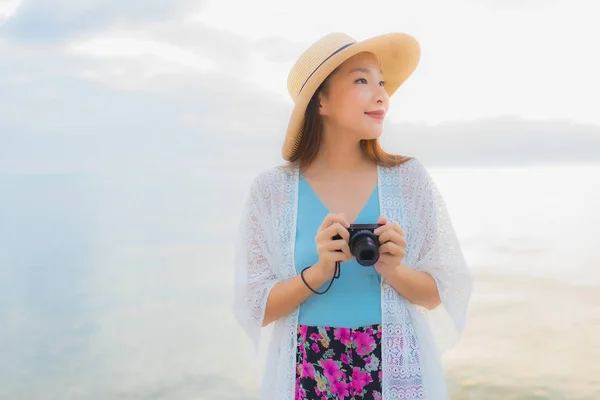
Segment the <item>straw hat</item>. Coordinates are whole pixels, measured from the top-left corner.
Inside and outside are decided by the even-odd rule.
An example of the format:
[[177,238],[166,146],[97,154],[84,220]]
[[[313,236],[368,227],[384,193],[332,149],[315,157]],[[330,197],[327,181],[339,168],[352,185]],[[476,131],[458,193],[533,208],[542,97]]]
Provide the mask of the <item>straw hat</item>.
[[305,111],[310,100],[320,85],[331,72],[350,57],[362,52],[370,52],[377,56],[386,82],[385,88],[390,97],[416,68],[420,58],[420,46],[416,39],[405,33],[391,33],[378,36],[359,42],[345,33],[331,33],[321,38],[302,53],[291,70],[288,79],[288,90],[295,104],[289,122],[282,150],[282,155],[285,160],[289,161],[298,147],[302,133]]

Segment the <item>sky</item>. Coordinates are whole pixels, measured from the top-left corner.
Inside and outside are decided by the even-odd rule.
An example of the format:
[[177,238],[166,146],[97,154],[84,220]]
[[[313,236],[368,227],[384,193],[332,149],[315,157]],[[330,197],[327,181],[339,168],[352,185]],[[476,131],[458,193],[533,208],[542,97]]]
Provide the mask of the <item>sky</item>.
[[[232,385],[223,370],[239,381],[226,356],[207,366],[197,352],[221,348],[209,339],[234,339],[235,329],[214,329],[195,315],[227,315],[223,274],[230,274],[232,229],[237,225],[250,179],[260,171],[282,162],[281,147],[293,103],[287,92],[287,75],[299,54],[326,33],[341,31],[361,40],[388,32],[406,32],[421,43],[422,57],[416,71],[393,96],[382,140],[387,151],[417,157],[428,167],[466,166],[434,173],[471,264],[510,273],[519,269],[534,273],[557,271],[569,265],[569,281],[579,267],[597,266],[597,252],[589,250],[596,235],[598,168],[535,168],[525,171],[521,165],[600,163],[600,53],[598,49],[600,4],[597,0],[382,0],[378,1],[172,0],[0,0],[0,320],[10,322],[0,330],[0,344],[8,343],[0,368],[0,391],[76,393],[93,392],[106,399],[105,389],[126,393],[151,393],[145,398],[184,386],[205,373],[209,381],[185,389],[191,392]],[[494,171],[490,164],[512,167]],[[220,307],[203,307],[216,299]]]
[[305,1],[297,3],[275,1],[153,0],[129,2],[109,0],[0,0],[0,173],[80,173],[125,170],[219,168],[234,170],[249,161],[260,167],[281,163],[280,149],[293,103],[287,92],[287,74],[302,51],[325,34],[340,30],[359,40],[390,32],[404,32],[412,35],[421,43],[421,62],[414,73],[393,96],[382,142],[394,152],[416,156],[432,164],[600,162],[600,77],[600,58],[594,38],[600,37],[600,26],[595,21],[600,5],[590,0],[451,1],[380,1],[374,4],[356,1]]

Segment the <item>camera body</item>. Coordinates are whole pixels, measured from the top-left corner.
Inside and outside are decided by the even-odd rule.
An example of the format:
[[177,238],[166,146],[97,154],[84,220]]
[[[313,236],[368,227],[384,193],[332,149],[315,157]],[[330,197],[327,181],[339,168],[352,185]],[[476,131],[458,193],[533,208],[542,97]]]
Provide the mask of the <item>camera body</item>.
[[[379,260],[379,249],[380,243],[377,235],[374,234],[374,230],[383,225],[381,224],[351,224],[347,229],[349,232],[349,245],[351,253],[356,259],[359,264],[365,266],[372,266]],[[335,240],[341,239],[341,235],[337,234],[332,238]]]

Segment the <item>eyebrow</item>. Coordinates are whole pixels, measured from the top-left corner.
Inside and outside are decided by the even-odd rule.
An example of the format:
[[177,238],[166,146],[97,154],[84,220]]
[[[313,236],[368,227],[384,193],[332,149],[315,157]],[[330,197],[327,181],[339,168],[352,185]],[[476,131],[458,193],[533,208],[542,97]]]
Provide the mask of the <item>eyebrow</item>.
[[[369,73],[372,69],[361,67],[357,67],[359,68],[355,68],[348,72],[350,73],[357,72],[357,71],[367,73]],[[377,71],[381,74],[383,74],[382,70]]]

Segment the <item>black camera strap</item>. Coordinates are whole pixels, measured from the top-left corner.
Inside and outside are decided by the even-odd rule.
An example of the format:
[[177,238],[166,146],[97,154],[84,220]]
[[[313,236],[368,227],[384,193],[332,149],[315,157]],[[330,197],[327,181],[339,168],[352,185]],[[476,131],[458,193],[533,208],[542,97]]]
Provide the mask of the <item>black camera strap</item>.
[[309,266],[305,268],[301,271],[301,278],[304,284],[314,293],[320,295],[324,294],[330,289],[332,285],[334,280],[339,278],[341,270],[340,265],[340,261],[336,261],[334,274],[328,286],[323,292],[319,292],[313,289],[306,281],[303,275],[305,271],[311,267],[312,266]]

